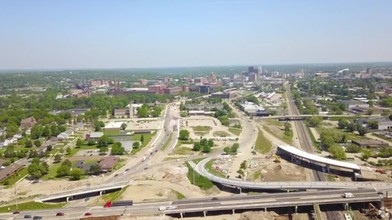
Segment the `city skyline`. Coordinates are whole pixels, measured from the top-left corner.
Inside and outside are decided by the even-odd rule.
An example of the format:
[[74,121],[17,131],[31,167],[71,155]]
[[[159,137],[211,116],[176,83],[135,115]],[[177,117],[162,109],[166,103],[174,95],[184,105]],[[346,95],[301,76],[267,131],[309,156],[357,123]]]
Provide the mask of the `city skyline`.
[[73,1],[61,2],[39,1],[32,2],[20,1],[1,3],[0,26],[4,30],[0,38],[0,69],[123,68],[150,68],[200,66],[227,66],[280,64],[367,62],[388,62],[392,56],[392,33],[389,22],[392,16],[388,11],[392,3],[388,1],[334,1],[322,2],[300,1],[296,2],[236,1],[159,1],[127,2],[119,1],[109,4],[103,1]]

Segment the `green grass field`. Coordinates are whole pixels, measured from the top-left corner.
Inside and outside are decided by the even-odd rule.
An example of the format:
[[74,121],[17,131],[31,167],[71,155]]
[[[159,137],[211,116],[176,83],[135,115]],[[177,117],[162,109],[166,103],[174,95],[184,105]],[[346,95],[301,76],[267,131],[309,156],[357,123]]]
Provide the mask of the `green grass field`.
[[107,129],[109,130],[105,130],[103,131],[104,135],[112,136],[115,135],[113,136],[118,135],[120,134],[120,130],[118,129]]
[[188,168],[188,174],[187,176],[189,180],[192,184],[197,186],[204,190],[207,190],[213,187],[214,186],[212,182],[208,179],[200,175],[196,172],[193,169],[189,164],[187,164]]
[[224,172],[217,170],[212,167],[213,164],[216,159],[212,160],[210,160],[206,165],[206,167],[207,171],[214,175],[221,177],[225,177],[226,176]]
[[9,205],[0,207],[0,212],[12,212],[16,210],[24,211],[25,210],[30,210],[49,209],[61,208],[63,207],[67,204],[65,203],[61,203],[51,204],[35,202],[27,202],[23,203],[19,203],[16,208],[16,204]]
[[154,136],[155,136],[156,132],[151,133],[153,134],[134,134],[132,137],[132,140],[135,141],[140,141],[142,135],[144,136],[144,142],[139,146],[141,147],[137,148],[132,149],[131,155],[132,154],[136,154],[138,152],[148,144]]
[[230,136],[230,134],[224,131],[215,131],[214,133],[213,131],[213,136],[224,137]]
[[259,128],[259,130],[255,146],[255,151],[256,151],[262,154],[267,154],[271,151],[272,147],[272,145],[270,141],[266,139],[261,130]]
[[7,178],[0,183],[3,185],[7,185],[9,187],[13,185],[20,180],[28,175],[28,172],[27,167],[25,167],[21,169],[18,173],[11,176]]
[[48,180],[55,179],[56,177],[58,168],[61,166],[61,163],[54,163],[53,165],[49,167],[48,174],[45,175],[40,179],[44,180]]
[[235,135],[238,136],[241,134],[242,130],[242,129],[230,127],[228,128],[229,132],[230,132]]

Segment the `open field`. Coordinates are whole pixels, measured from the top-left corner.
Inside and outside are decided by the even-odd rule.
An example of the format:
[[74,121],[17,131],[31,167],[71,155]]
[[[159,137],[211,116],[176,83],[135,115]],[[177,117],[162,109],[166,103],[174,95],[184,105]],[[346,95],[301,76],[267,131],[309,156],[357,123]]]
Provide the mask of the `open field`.
[[25,202],[27,203],[23,203],[17,204],[17,208],[16,209],[16,204],[4,206],[0,207],[0,212],[6,212],[18,210],[22,211],[25,210],[30,210],[49,209],[62,208],[67,203],[61,203],[51,204],[35,202]]
[[263,154],[267,154],[271,151],[272,147],[272,145],[270,141],[266,139],[261,130],[259,128],[259,130],[255,146],[255,151]]
[[235,135],[238,136],[241,134],[242,130],[243,129],[230,127],[228,128],[229,132],[230,132]]

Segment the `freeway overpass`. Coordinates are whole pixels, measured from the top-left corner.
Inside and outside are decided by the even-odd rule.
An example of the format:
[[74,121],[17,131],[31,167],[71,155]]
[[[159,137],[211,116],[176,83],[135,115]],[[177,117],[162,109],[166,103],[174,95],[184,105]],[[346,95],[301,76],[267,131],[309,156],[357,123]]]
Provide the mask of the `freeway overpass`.
[[[169,215],[183,217],[191,216],[196,214],[201,215],[231,213],[253,210],[260,210],[267,211],[269,210],[280,211],[284,213],[291,212],[309,212],[314,204],[318,204],[324,207],[334,205],[340,210],[346,209],[349,207],[363,207],[368,202],[380,207],[382,198],[374,189],[360,189],[358,190],[331,190],[299,192],[250,195],[240,195],[221,197],[187,199],[175,201],[157,202],[150,202],[136,203],[132,206],[104,208],[102,206],[92,207],[78,207],[54,209],[42,210],[22,211],[20,215],[13,215],[9,213],[0,214],[0,218],[23,219],[25,214],[29,214],[32,216],[41,216],[45,219],[54,219],[57,212],[63,212],[64,216],[59,218],[66,219],[78,219],[82,217],[85,212],[90,212],[93,217],[114,215],[121,216],[148,216]],[[351,198],[344,198],[342,195],[346,192],[350,192],[355,196]],[[159,211],[160,206],[167,206],[166,210]]]
[[61,192],[63,193],[54,194],[44,197],[35,200],[38,202],[48,202],[67,201],[67,202],[70,200],[83,198],[92,196],[93,195],[101,195],[105,193],[109,193],[110,192],[119,190],[129,185],[129,181],[124,182],[114,183],[113,183],[95,186],[89,188],[85,188],[69,191]]
[[330,189],[382,189],[391,188],[390,184],[385,183],[381,182],[336,182],[320,181],[292,182],[288,181],[276,182],[256,182],[241,180],[225,178],[216,176],[210,173],[205,169],[205,165],[213,158],[210,157],[200,161],[197,165],[191,161],[188,162],[193,168],[196,172],[212,181],[213,182],[225,186],[236,188],[240,190],[242,189],[261,190],[298,190],[317,189],[321,190]]
[[210,212],[229,211],[234,214],[236,211],[249,210],[262,210],[267,211],[270,209],[289,207],[293,208],[293,212],[297,212],[301,208],[305,207],[309,208],[315,204],[324,205],[334,205],[341,204],[341,209],[347,209],[350,204],[366,203],[370,202],[380,205],[382,198],[374,189],[363,189],[359,190],[349,190],[355,196],[351,198],[344,198],[343,195],[348,190],[333,190],[302,192],[267,194],[248,196],[235,196],[204,199],[182,200],[173,202],[171,206],[176,208],[164,211],[165,214],[169,215],[178,214],[183,217],[188,213],[203,213],[204,217]]
[[283,121],[289,121],[304,120],[311,117],[318,116],[322,117],[323,119],[338,118],[367,118],[370,116],[366,115],[319,115],[303,114],[299,114],[297,115],[286,115],[272,116],[258,117],[258,119],[277,119]]

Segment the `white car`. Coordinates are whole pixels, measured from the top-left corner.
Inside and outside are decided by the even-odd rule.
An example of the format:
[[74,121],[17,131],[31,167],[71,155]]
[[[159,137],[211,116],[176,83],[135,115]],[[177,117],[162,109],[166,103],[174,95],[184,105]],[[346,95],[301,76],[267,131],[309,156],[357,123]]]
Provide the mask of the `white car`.
[[171,205],[172,206],[168,206],[167,205],[166,210],[172,210],[177,208],[177,206]]

